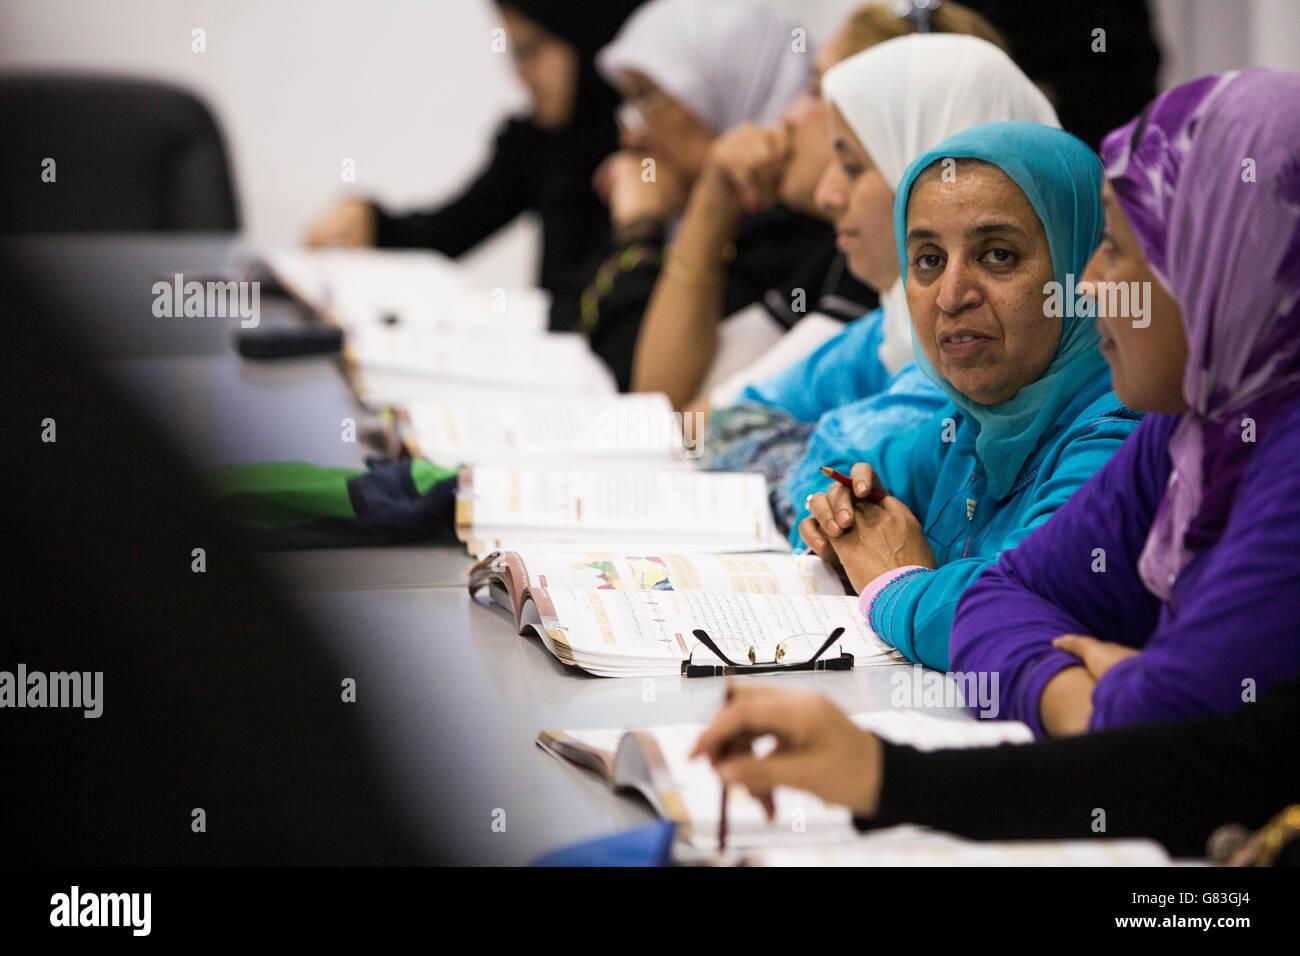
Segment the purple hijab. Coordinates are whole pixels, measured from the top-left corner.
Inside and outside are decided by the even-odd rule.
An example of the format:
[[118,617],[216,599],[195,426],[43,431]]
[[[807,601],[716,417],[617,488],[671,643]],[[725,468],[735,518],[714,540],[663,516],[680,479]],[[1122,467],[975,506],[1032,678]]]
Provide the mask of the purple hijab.
[[1147,589],[1167,601],[1178,573],[1196,552],[1209,546],[1221,536],[1238,482],[1267,424],[1300,392],[1300,74],[1262,69],[1251,69],[1197,79],[1160,95],[1139,117],[1108,135],[1100,149],[1107,176],[1154,273],[1180,306],[1189,348],[1182,390],[1188,406],[1168,444],[1173,471],[1138,564]]

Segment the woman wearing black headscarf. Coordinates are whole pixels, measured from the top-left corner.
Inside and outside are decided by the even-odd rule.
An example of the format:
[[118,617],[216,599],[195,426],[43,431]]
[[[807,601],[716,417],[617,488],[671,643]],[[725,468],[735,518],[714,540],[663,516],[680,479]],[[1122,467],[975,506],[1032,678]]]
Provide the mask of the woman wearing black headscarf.
[[497,137],[490,165],[459,196],[436,211],[394,214],[363,198],[343,201],[310,228],[305,242],[312,246],[335,244],[430,248],[453,257],[462,254],[526,211],[537,211],[542,222],[542,250],[539,284],[554,294],[567,290],[567,274],[608,241],[610,214],[592,188],[592,177],[599,163],[619,146],[615,115],[619,95],[595,72],[594,57],[642,0],[497,0],[516,72],[527,90],[532,107],[530,115],[506,119]]

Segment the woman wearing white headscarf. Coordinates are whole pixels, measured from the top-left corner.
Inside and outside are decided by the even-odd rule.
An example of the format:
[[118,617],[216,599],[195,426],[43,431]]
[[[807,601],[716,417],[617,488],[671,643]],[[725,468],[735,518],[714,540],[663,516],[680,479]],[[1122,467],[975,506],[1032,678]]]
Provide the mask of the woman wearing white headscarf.
[[[881,307],[862,317],[801,362],[762,383],[746,388],[736,406],[713,413],[705,466],[781,475],[771,497],[775,516],[796,545],[806,497],[826,486],[819,467],[839,458],[841,449],[869,447],[880,437],[928,418],[946,399],[912,362],[911,326],[894,244],[892,212],[894,193],[904,169],[917,156],[962,129],[997,121],[1020,120],[1060,127],[1055,112],[1044,95],[1001,49],[981,39],[956,34],[921,34],[889,40],[845,60],[827,72],[821,84],[831,109],[834,157],[818,186],[818,201],[835,222],[839,243],[854,274],[881,293]],[[736,440],[727,419],[742,416],[759,405],[773,432],[784,427],[798,442],[747,441],[755,459],[740,460],[720,443]],[[774,465],[765,458],[779,455],[785,459]]]
[[[625,98],[619,114],[623,152],[614,155],[597,174],[598,187],[608,198],[616,241],[590,272],[590,281],[576,300],[557,299],[552,308],[552,328],[573,328],[588,335],[593,349],[609,364],[621,389],[629,387],[633,354],[646,305],[661,273],[675,280],[715,286],[725,314],[762,301],[778,322],[788,326],[795,319],[777,307],[811,281],[806,259],[790,256],[790,249],[821,249],[828,263],[833,254],[833,237],[823,221],[782,207],[745,218],[737,230],[733,260],[708,271],[663,255],[663,248],[714,138],[741,122],[772,122],[808,86],[812,61],[798,25],[764,0],[650,0],[629,19],[612,42],[597,55],[597,69]],[[870,301],[868,291],[852,282],[857,301]]]

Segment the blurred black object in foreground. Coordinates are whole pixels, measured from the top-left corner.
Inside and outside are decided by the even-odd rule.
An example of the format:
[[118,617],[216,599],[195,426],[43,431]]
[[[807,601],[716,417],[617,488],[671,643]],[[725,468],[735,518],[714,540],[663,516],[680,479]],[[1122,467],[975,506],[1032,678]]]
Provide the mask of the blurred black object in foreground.
[[[341,675],[261,578],[239,539],[213,518],[195,482],[107,385],[29,290],[20,288],[0,261],[0,311],[6,332],[0,392],[7,441],[3,483],[5,602],[0,671],[103,671],[103,716],[88,720],[81,709],[0,707],[0,861],[23,864],[356,864],[421,862],[363,745],[355,704],[341,702]],[[193,832],[194,809],[205,812],[207,832]],[[204,548],[206,571],[192,571],[195,548]],[[41,440],[52,419],[56,441]]]

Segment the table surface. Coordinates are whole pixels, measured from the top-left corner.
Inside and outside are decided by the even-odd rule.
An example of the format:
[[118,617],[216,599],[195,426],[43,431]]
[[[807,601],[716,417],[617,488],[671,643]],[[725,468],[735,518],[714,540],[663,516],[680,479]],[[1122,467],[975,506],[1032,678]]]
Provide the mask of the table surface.
[[[543,852],[653,819],[648,804],[612,796],[602,780],[547,755],[534,744],[539,730],[706,722],[720,704],[721,684],[715,680],[594,678],[562,667],[536,639],[519,637],[503,611],[470,598],[464,584],[470,558],[459,548],[410,546],[324,550],[263,555],[268,570],[288,587],[345,673],[357,679],[357,705],[387,772],[421,839],[440,857],[456,863],[524,864]],[[231,259],[236,241],[230,236],[42,238],[23,251],[31,268],[72,268],[79,279],[66,289],[70,301],[86,295],[85,322],[111,373],[151,420],[199,467],[271,460],[303,460],[325,465],[361,467],[366,449],[342,439],[341,420],[363,415],[333,359],[318,357],[266,362],[241,360],[230,343],[235,321],[154,318],[149,288],[159,274],[222,265]],[[895,667],[750,679],[823,692],[849,712],[888,708]],[[504,832],[492,829],[504,809]]]

